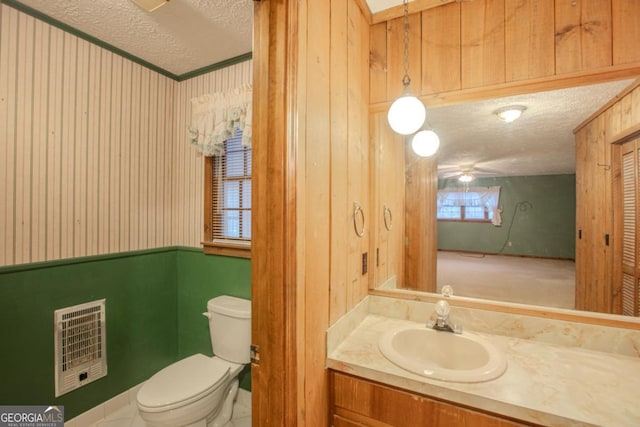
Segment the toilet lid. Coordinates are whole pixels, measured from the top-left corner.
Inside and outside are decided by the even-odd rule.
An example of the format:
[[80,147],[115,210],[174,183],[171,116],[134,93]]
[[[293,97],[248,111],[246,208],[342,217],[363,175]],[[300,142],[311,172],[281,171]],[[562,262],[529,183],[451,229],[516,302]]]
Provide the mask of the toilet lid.
[[199,399],[203,395],[216,388],[229,377],[230,366],[227,362],[216,357],[211,358],[201,354],[197,354],[186,358],[166,367],[151,377],[141,388],[137,396],[138,404],[150,409],[155,408],[167,409],[167,406],[180,406]]

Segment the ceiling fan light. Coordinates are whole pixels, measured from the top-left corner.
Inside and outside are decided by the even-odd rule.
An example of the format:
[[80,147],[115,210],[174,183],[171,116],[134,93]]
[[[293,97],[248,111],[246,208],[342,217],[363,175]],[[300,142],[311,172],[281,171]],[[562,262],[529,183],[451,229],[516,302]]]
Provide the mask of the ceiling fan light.
[[431,156],[436,153],[439,147],[440,143],[438,135],[432,130],[421,130],[413,136],[412,143],[412,147],[414,152],[419,156],[423,157],[427,157]]
[[424,105],[418,98],[411,94],[404,94],[393,102],[388,112],[388,122],[394,132],[403,135],[409,135],[419,130],[422,126],[426,118],[426,109]]
[[518,105],[508,106],[495,111],[494,114],[501,120],[505,122],[510,123],[518,119],[526,109],[526,107]]
[[468,183],[474,180],[474,176],[468,173],[465,173],[458,178],[460,182],[467,183]]
[[169,2],[171,0],[132,0],[132,2],[136,4],[139,7],[143,9],[148,12],[152,12]]

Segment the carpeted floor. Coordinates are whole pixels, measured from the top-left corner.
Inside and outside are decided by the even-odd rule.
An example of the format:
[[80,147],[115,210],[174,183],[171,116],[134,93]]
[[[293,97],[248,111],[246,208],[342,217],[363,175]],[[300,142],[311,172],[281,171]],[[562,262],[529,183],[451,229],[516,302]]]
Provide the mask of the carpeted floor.
[[437,270],[438,293],[443,285],[451,285],[454,290],[454,295],[560,308],[574,308],[575,283],[575,261],[519,257],[513,256],[487,255],[439,251]]

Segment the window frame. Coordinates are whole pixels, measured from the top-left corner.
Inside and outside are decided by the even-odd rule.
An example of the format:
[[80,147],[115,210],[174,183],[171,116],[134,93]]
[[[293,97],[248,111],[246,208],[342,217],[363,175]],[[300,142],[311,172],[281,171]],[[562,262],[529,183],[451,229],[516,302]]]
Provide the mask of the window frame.
[[[215,157],[212,156],[204,158],[204,221],[204,235],[202,243],[204,254],[218,255],[251,259],[251,252],[252,242],[250,239],[248,243],[235,243],[232,241],[215,241],[213,218],[213,214],[215,207],[215,199],[214,195],[215,185]],[[254,159],[251,159],[252,164]]]
[[[491,209],[485,205],[479,205],[483,207],[484,218],[466,218],[466,207],[476,207],[472,205],[467,206],[467,205],[460,204],[455,207],[460,208],[460,218],[439,218],[440,208],[436,206],[436,220],[444,222],[473,223],[492,223],[493,221],[491,214]],[[438,188],[438,198],[441,192],[452,193],[460,193],[459,189],[447,188]],[[486,187],[488,191],[492,189],[497,193],[496,204],[499,203],[500,197],[500,186],[494,186],[490,187]],[[479,191],[480,189],[484,190],[484,187],[475,187],[466,189],[465,192],[470,192],[481,193],[485,191]],[[448,206],[454,206],[453,204]]]
[[467,206],[460,206],[461,210],[461,219],[453,218],[440,218],[436,217],[437,221],[448,222],[453,222],[476,223],[491,223],[491,219],[489,217],[489,213],[488,209],[484,209],[484,213],[485,217],[484,219],[480,219],[476,218],[468,219],[465,216],[465,210]]

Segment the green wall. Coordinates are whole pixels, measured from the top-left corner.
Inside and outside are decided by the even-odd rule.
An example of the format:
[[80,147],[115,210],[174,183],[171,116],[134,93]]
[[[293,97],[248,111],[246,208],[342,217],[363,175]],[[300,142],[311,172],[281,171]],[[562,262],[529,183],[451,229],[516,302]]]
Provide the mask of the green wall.
[[[502,186],[499,205],[504,209],[502,213],[502,226],[496,227],[489,223],[470,223],[443,221],[438,221],[438,248],[444,250],[459,250],[488,253],[499,253],[528,256],[575,259],[575,174],[562,175],[530,176],[485,178],[477,179],[471,186]],[[439,181],[439,188],[460,188],[460,184],[454,179]],[[524,205],[516,210],[517,202],[529,202],[531,206]],[[512,242],[511,248],[504,243],[508,241]]]
[[[250,276],[250,260],[238,258],[204,255],[201,250],[191,250],[183,248],[177,253],[177,289],[178,359],[197,353],[212,356],[212,351],[208,326],[208,319],[202,315],[207,309],[207,303],[209,299],[222,295],[228,295],[247,299],[251,299]],[[241,374],[241,387],[250,391],[250,377],[247,365],[246,371]]]
[[[140,383],[165,366],[185,356],[199,352],[211,355],[207,320],[202,314],[206,309],[207,299],[225,294],[250,298],[250,260],[202,255],[200,250],[173,247],[160,249],[0,268],[0,340],[2,347],[0,354],[0,405],[65,405],[65,417],[69,419]],[[108,376],[55,399],[54,394],[54,347],[53,328],[54,310],[106,297]],[[250,376],[245,373],[242,383],[243,388],[250,389]]]

